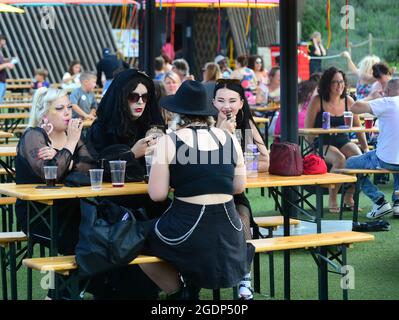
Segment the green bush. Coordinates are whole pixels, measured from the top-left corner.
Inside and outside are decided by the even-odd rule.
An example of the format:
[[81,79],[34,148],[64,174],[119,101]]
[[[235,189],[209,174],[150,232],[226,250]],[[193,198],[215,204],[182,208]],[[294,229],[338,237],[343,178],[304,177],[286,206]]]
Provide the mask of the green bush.
[[[355,45],[367,40],[370,32],[374,39],[372,46],[372,53],[378,56],[393,66],[398,63],[399,49],[399,41],[393,41],[399,38],[399,28],[397,28],[397,18],[399,15],[399,7],[396,0],[349,0],[349,5],[353,6],[355,10],[355,30],[349,30],[349,41]],[[316,30],[322,32],[323,42],[327,46],[326,9],[327,0],[305,0],[304,12],[301,19],[303,34],[303,40],[308,41],[310,34]],[[328,55],[334,55],[346,50],[346,32],[341,26],[341,20],[345,17],[340,13],[342,7],[346,4],[346,0],[331,0],[331,28],[332,32],[331,45],[328,51]],[[352,57],[356,65],[365,55],[369,54],[369,45],[367,45],[352,49]],[[345,60],[341,58],[323,61],[324,68],[334,65],[342,68],[347,69]]]

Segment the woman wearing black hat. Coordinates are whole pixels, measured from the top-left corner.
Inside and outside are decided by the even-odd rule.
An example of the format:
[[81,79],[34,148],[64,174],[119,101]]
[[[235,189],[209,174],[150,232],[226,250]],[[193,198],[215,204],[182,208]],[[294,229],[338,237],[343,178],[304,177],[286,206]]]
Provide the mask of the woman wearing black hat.
[[[237,136],[243,152],[247,151],[248,146],[255,146],[260,153],[259,158],[258,172],[264,172],[268,171],[269,165],[269,156],[268,151],[255,124],[251,114],[247,100],[245,96],[244,90],[241,85],[240,81],[233,79],[220,79],[216,81],[214,93],[213,105],[219,110],[216,127],[224,129]],[[252,239],[251,228],[254,224],[250,203],[244,193],[234,194],[234,200],[236,207],[244,226],[244,232],[247,240]],[[249,272],[243,279],[240,285],[240,297],[252,297],[251,278]]]
[[[161,269],[156,273],[158,285],[169,294],[177,291],[172,297],[193,299],[197,298],[192,287],[215,289],[235,286],[249,270],[254,251],[253,245],[246,245],[242,223],[235,209],[232,194],[244,191],[246,178],[243,156],[237,140],[232,135],[213,126],[214,122],[212,117],[217,115],[217,110],[207,103],[207,96],[204,86],[199,82],[186,80],[175,95],[162,98],[160,103],[163,108],[180,115],[179,130],[161,138],[156,147],[149,182],[149,194],[154,201],[162,201],[167,197],[170,187],[174,188],[174,200],[169,208],[155,224],[153,230],[148,239],[145,252],[159,257],[173,265],[177,269],[167,268]],[[187,285],[180,283],[178,274],[182,275]]]

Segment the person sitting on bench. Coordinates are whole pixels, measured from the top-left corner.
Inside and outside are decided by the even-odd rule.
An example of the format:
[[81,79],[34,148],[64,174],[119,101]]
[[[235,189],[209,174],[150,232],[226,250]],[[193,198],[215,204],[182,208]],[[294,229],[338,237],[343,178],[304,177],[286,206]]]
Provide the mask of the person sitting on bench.
[[[399,171],[399,145],[396,140],[399,135],[399,79],[391,79],[388,83],[385,92],[385,98],[379,92],[375,92],[364,99],[359,101],[352,105],[351,110],[354,114],[371,113],[378,117],[380,130],[377,142],[377,148],[362,155],[349,158],[346,164],[346,168],[353,169],[375,169],[379,168],[397,171]],[[394,216],[399,217],[399,198],[394,191],[392,196],[393,206],[393,210],[390,203],[385,199],[385,195],[370,181],[368,177],[364,177],[361,183],[361,187],[364,193],[371,199],[374,204],[372,210],[366,216],[371,219],[378,219],[393,212]],[[399,175],[394,173],[394,190],[399,190]]]
[[[170,267],[166,268],[160,264],[141,265],[142,269],[167,293],[178,299],[198,299],[199,288],[217,289],[235,287],[249,271],[254,253],[254,246],[246,244],[243,224],[235,208],[233,194],[244,192],[246,176],[243,154],[236,138],[230,133],[214,127],[215,120],[211,117],[218,115],[218,110],[208,103],[205,87],[200,82],[185,80],[174,96],[163,97],[160,101],[160,105],[169,111],[177,114],[180,119],[177,131],[161,137],[157,145],[149,179],[149,195],[155,201],[163,201],[168,195],[170,186],[175,189],[173,203],[165,213],[156,221],[147,241],[144,254],[154,255],[171,264],[176,270]],[[253,299],[250,292],[241,299]],[[178,272],[187,284],[181,283]]]

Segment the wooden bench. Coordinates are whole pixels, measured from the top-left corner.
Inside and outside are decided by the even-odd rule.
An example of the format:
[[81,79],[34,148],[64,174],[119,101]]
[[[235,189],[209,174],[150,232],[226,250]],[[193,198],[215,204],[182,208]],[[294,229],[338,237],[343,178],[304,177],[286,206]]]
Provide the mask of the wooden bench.
[[8,300],[7,275],[7,266],[9,266],[10,272],[11,300],[17,300],[18,297],[17,292],[17,266],[16,261],[17,255],[16,248],[16,244],[20,243],[27,240],[26,235],[22,232],[0,232],[0,267],[2,286],[2,290],[3,300]]
[[[360,191],[361,191],[360,184],[363,177],[368,175],[375,174],[399,174],[399,171],[395,171],[384,169],[350,169],[344,168],[342,169],[338,169],[334,170],[335,173],[339,173],[344,174],[353,175],[357,177],[357,180],[355,184],[354,200],[353,217],[353,222],[358,222],[359,201]],[[343,216],[344,197],[346,192],[345,183],[342,187],[341,201],[340,208],[340,220],[342,220]]]
[[0,206],[2,218],[2,231],[4,232],[8,231],[12,231],[13,219],[13,205],[15,205],[17,199],[14,197],[0,197]]
[[[322,275],[319,279],[319,289],[327,290],[328,280],[327,276],[328,268],[328,264],[333,264],[334,258],[343,265],[346,265],[346,248],[355,243],[365,242],[374,240],[374,236],[364,233],[350,231],[348,232],[342,232],[315,234],[274,238],[248,240],[254,246],[257,253],[299,249],[305,249],[310,251],[315,259]],[[72,271],[76,271],[78,267],[75,260],[75,256],[57,256],[46,258],[32,258],[22,260],[25,266],[34,270],[43,271],[53,271],[58,274],[73,276],[77,274]],[[156,257],[140,255],[129,264],[154,263],[163,261]],[[328,255],[327,247],[338,247],[339,252],[333,252],[329,258]],[[347,290],[344,288],[344,299],[347,299]],[[79,298],[79,292],[75,292],[74,298]],[[324,291],[322,297],[329,298]],[[338,259],[342,254],[342,261]],[[330,260],[327,265],[326,259]],[[340,272],[341,276],[345,275]]]
[[[265,237],[269,238],[273,237],[273,231],[277,229],[278,226],[283,226],[284,222],[284,217],[280,215],[281,216],[254,217],[254,222],[258,225],[253,227],[253,238],[258,239],[261,235],[258,228],[264,228],[268,230],[268,235]],[[255,254],[253,262],[254,268],[253,272],[254,276],[254,291],[259,294],[261,290],[260,281],[260,259],[259,254]],[[274,256],[272,252],[268,253],[269,261],[269,280],[270,296],[273,297],[275,296],[274,273]],[[296,226],[300,224],[300,220],[294,219],[289,219],[290,225]]]

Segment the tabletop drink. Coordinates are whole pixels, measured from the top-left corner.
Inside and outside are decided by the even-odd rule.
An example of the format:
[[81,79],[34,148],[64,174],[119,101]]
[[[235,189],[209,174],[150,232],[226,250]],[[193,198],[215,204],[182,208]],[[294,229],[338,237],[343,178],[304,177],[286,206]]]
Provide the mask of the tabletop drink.
[[103,173],[104,170],[102,169],[90,169],[89,172],[90,172],[90,176],[91,186],[92,190],[100,190],[102,189]]
[[344,114],[344,120],[345,126],[350,127],[348,128],[352,128],[353,124],[353,113],[349,111],[345,111]]
[[147,176],[149,177],[150,175],[151,168],[153,157],[152,155],[145,155],[146,167]]
[[330,113],[328,112],[323,112],[322,117],[322,128],[325,129],[330,129]]
[[52,187],[56,186],[57,178],[57,171],[58,167],[56,166],[44,166],[44,174],[47,187],[48,186]]
[[260,152],[259,154],[256,144],[248,144],[247,147],[247,151],[244,155],[246,167],[247,177],[257,177],[258,175],[259,156]]
[[367,129],[371,129],[373,126],[373,118],[369,117],[364,119],[365,124],[365,128]]
[[109,161],[111,174],[112,186],[115,187],[123,187],[124,185],[125,179],[126,161],[120,160],[117,160],[113,161]]

